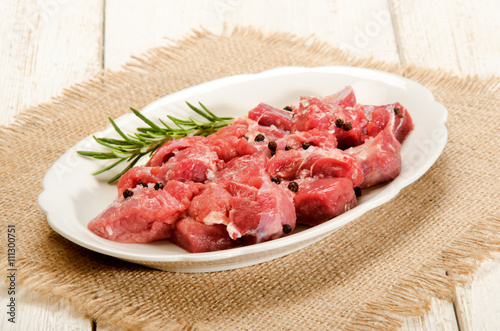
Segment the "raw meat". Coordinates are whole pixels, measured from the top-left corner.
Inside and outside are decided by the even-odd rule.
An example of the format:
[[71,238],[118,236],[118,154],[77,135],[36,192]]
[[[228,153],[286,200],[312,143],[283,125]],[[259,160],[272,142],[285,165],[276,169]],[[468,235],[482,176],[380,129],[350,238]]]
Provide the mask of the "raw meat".
[[171,237],[171,241],[191,253],[196,253],[207,252],[226,249],[236,246],[238,242],[230,238],[226,229],[226,226],[220,224],[210,225],[204,224],[193,219],[193,218],[188,217],[182,219],[176,224]]
[[151,183],[155,184],[159,181],[158,174],[160,170],[160,167],[147,167],[137,166],[132,168],[123,175],[119,180],[117,186],[118,196],[121,196],[125,190],[134,188],[140,183],[147,185]]
[[338,148],[343,149],[359,145],[361,141],[362,128],[367,122],[364,112],[356,108],[347,107],[343,107],[339,104],[328,102],[323,99],[314,97],[310,97],[301,99],[298,107],[293,111],[297,111],[293,119],[292,132],[301,131],[308,131],[313,129],[324,130],[330,132],[334,132],[338,144]]
[[382,130],[375,138],[371,138],[365,141],[362,145],[346,150],[346,152],[355,157],[362,170],[364,177],[362,184],[358,187],[365,188],[370,187],[394,179],[399,175],[401,168],[400,144],[390,130]]
[[179,151],[189,147],[194,146],[201,144],[206,141],[207,137],[201,137],[198,136],[194,137],[185,137],[180,139],[168,141],[157,150],[150,159],[147,163],[146,166],[152,167],[157,166],[162,166],[166,162],[172,157]]
[[299,189],[294,198],[294,202],[296,210],[297,219],[297,223],[313,226],[320,224],[353,208],[356,206],[356,199],[351,180],[344,178],[325,178],[323,179],[299,181]]
[[275,108],[269,105],[261,102],[258,106],[249,111],[248,116],[251,119],[257,121],[260,125],[267,126],[271,126],[273,125],[281,130],[290,131],[292,127],[292,117],[291,113],[286,111]]
[[387,127],[401,144],[413,129],[413,121],[408,111],[400,103],[395,103],[378,107],[372,106],[358,106],[357,109],[363,110],[368,118],[368,115],[371,119],[366,126],[366,135],[369,137],[375,137],[376,135]]
[[201,194],[206,188],[206,186],[200,183],[192,182],[193,181],[182,182],[174,180],[170,180],[165,184],[163,189],[172,195],[172,196],[185,205],[186,209],[190,207],[191,201],[193,198]]
[[198,221],[208,225],[217,224],[223,224],[227,225],[229,222],[228,214],[231,207],[230,201],[232,197],[224,188],[216,184],[212,183],[207,185],[203,193],[193,198],[190,205],[188,212],[189,215]]
[[165,190],[150,188],[138,187],[132,190],[133,195],[127,198],[121,197],[114,201],[104,212],[99,215],[88,224],[88,228],[95,233],[104,238],[120,242],[135,243],[145,243],[168,238],[170,237],[171,231],[176,222],[186,210],[185,205],[180,202]]
[[277,146],[277,150],[284,150],[288,147],[292,149],[304,149],[304,144],[306,143],[310,146],[314,146],[323,148],[328,149],[333,149],[337,147],[337,141],[334,135],[327,131],[321,130],[314,129],[307,131],[296,131],[295,133],[287,135],[280,139],[276,140]]
[[228,135],[220,138],[216,138],[209,136],[210,139],[206,143],[209,148],[216,153],[219,159],[227,162],[236,157],[254,153],[258,151],[256,147],[248,143],[247,139],[243,138],[237,138],[233,136]]
[[233,123],[206,137],[187,137],[167,142],[155,152],[146,165],[133,167],[121,177],[117,186],[119,197],[102,213],[89,223],[88,228],[99,236],[115,241],[143,243],[170,238],[172,242],[192,253],[208,252],[264,242],[292,234],[297,223],[313,226],[323,223],[355,207],[357,190],[389,181],[397,177],[401,170],[401,145],[413,128],[412,117],[400,103],[378,106],[357,104],[353,89],[348,86],[342,90],[326,97],[301,97],[300,101],[283,110],[261,103],[249,111],[248,116],[234,119]]
[[191,146],[179,151],[174,152],[174,156],[170,157],[161,167],[160,171],[158,173],[158,178],[166,183],[168,180],[189,181],[199,182],[202,183],[213,177],[215,171],[222,168],[224,162],[218,159],[218,155],[207,146],[200,143],[199,145]]
[[314,176],[319,178],[328,177],[345,177],[350,179],[355,187],[361,184],[363,180],[363,173],[354,157],[338,149],[325,149],[310,147],[308,150],[301,150],[278,151],[274,157],[268,162],[266,170],[271,176],[275,176],[289,180]]
[[235,240],[243,237],[246,243],[257,243],[281,237],[284,234],[283,227],[288,227],[292,230],[294,229],[296,220],[295,209],[293,202],[293,194],[288,190],[272,182],[267,177],[263,177],[260,188],[240,185],[238,193],[231,200],[231,210],[229,213],[229,222],[227,230],[231,238]]
[[265,176],[265,168],[268,161],[266,154],[263,152],[256,153],[239,157],[232,160],[226,164],[225,168],[218,172],[213,182],[224,186],[229,182],[235,182],[249,185],[252,178]]
[[334,94],[327,96],[324,98],[325,102],[344,107],[353,107],[356,103],[356,98],[354,92],[354,91],[351,86],[346,86],[344,89]]

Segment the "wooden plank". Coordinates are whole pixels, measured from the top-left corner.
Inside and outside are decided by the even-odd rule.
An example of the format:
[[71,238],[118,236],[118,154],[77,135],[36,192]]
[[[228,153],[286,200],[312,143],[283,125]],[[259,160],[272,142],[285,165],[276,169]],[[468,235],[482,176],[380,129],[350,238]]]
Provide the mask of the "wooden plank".
[[458,288],[455,294],[454,298],[460,330],[464,331],[485,330],[500,330],[500,295],[500,254],[496,254],[494,259],[483,262],[480,268],[472,277],[471,281],[463,287]]
[[0,71],[0,101],[0,124],[12,123],[12,116],[24,109],[42,102],[49,101],[51,97],[58,94],[63,88],[92,76],[102,68],[101,54],[103,13],[103,0],[76,1],[58,0],[37,1],[33,0],[12,1],[1,1],[0,14]]
[[421,317],[406,318],[404,325],[400,329],[400,331],[457,331],[459,330],[452,302],[433,298],[430,311]]
[[362,0],[312,1],[260,0],[256,1],[228,0],[205,1],[201,0],[178,1],[172,0],[144,0],[140,2],[132,0],[107,0],[106,5],[106,35],[105,68],[117,69],[128,60],[131,54],[137,55],[152,47],[165,44],[165,37],[176,40],[193,30],[202,27],[217,34],[231,31],[237,25],[246,26],[250,25],[266,32],[281,31],[288,32],[304,37],[315,35],[318,39],[352,51],[361,56],[375,56],[380,59],[395,62],[399,61],[387,0],[378,0],[367,2]]
[[480,0],[472,2],[468,1],[444,0],[439,1],[423,0],[389,0],[395,15],[395,28],[402,57],[406,63],[411,63],[436,68],[442,68],[461,75],[479,74],[483,76],[500,75],[500,40],[498,36],[500,29],[500,21],[498,17],[500,13],[500,1]]
[[[8,331],[9,330],[61,330],[92,331],[92,321],[84,317],[78,312],[70,306],[69,300],[56,298],[53,296],[47,296],[28,290],[21,286],[16,286],[15,301],[16,306],[15,317],[15,323],[8,322],[10,316],[6,314],[6,309],[2,309],[3,313],[0,322],[0,330]],[[0,306],[5,307],[9,304],[11,295],[2,295],[7,293],[7,284],[2,282],[0,289],[2,294],[0,297]]]

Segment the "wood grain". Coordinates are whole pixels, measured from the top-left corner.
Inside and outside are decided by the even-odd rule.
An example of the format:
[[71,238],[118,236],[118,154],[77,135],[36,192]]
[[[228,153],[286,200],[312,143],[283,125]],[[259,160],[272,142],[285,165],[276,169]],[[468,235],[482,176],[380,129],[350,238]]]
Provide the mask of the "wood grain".
[[500,329],[500,260],[500,254],[496,254],[494,259],[485,261],[466,286],[457,289],[454,298],[460,330],[464,331],[485,330],[496,330]]
[[419,0],[389,0],[396,19],[395,24],[401,56],[406,63],[412,63],[434,68],[441,68],[462,76],[477,74],[483,76],[500,75],[500,22],[498,18],[500,14],[500,1],[489,0],[469,1],[443,0],[439,1]]
[[[26,289],[21,286],[16,286],[16,314],[15,325],[8,321],[5,313],[5,309],[2,309],[2,318],[0,318],[0,329],[5,331],[12,330],[20,331],[23,330],[61,330],[88,331],[92,331],[92,323],[90,319],[86,318],[79,313],[70,305],[69,300],[65,300],[37,293]],[[2,294],[0,297],[0,306],[5,308],[8,303],[9,297],[3,293],[7,293],[6,285],[2,283],[0,290]]]
[[12,116],[26,108],[48,100],[52,97],[60,93],[62,89],[76,82],[84,80],[99,72],[102,67],[101,61],[103,13],[103,0],[78,1],[58,0],[43,1],[29,0],[17,1],[10,0],[1,2],[0,15],[0,101],[0,124],[12,123]]
[[173,40],[179,39],[192,30],[203,28],[217,34],[230,32],[236,26],[253,26],[265,32],[284,31],[303,37],[313,37],[351,51],[359,55],[371,55],[385,61],[399,62],[387,0],[376,0],[368,2],[362,0],[310,1],[262,0],[258,1],[224,0],[207,1],[203,0],[192,0],[181,2],[173,0],[144,0],[140,2],[133,0],[107,0],[106,5],[106,35],[105,68],[117,69],[128,60],[130,55],[137,55],[149,48],[165,44],[165,38]]
[[430,311],[421,317],[406,318],[404,326],[399,331],[415,331],[419,330],[424,331],[457,331],[459,330],[452,302],[433,298]]

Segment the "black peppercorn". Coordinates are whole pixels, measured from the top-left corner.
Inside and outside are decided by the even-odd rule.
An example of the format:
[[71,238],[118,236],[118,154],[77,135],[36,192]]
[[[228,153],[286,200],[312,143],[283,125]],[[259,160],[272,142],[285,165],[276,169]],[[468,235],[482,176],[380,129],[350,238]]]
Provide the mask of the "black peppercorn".
[[288,111],[292,111],[293,110],[290,106],[286,106],[282,109]]
[[344,121],[340,118],[338,118],[335,122],[335,124],[337,128],[341,128],[344,124]]
[[157,182],[154,187],[155,190],[163,189],[164,187],[162,183],[161,182]]
[[271,151],[275,152],[277,149],[277,143],[273,141],[272,141],[268,143],[268,147]]
[[288,189],[293,192],[297,192],[299,188],[299,186],[297,182],[293,181],[291,181],[288,185]]
[[286,145],[285,148],[286,151],[288,151],[292,149],[292,147],[288,145]]
[[247,140],[250,139],[246,136],[241,137]]
[[281,182],[280,178],[273,176],[271,177],[271,181],[277,184],[280,184]]
[[142,181],[137,184],[137,185],[144,186],[142,187],[147,187],[148,185],[144,182]]
[[343,127],[345,131],[350,131],[352,128],[352,123],[350,122],[346,122],[348,123],[344,123]]
[[399,116],[399,117],[404,118],[405,116],[399,107],[395,107],[394,109],[394,113]]
[[289,234],[292,230],[292,227],[288,224],[284,224],[282,227],[283,231],[285,234]]
[[254,140],[258,142],[263,141],[265,138],[266,137],[262,134],[258,134],[255,138]]
[[312,145],[308,142],[304,142],[302,143],[302,147],[305,151],[306,150]]
[[362,195],[361,190],[359,187],[355,187],[354,189],[355,195],[356,197],[360,197]]
[[134,192],[131,190],[128,189],[123,192],[123,196],[126,200],[129,197],[133,196]]

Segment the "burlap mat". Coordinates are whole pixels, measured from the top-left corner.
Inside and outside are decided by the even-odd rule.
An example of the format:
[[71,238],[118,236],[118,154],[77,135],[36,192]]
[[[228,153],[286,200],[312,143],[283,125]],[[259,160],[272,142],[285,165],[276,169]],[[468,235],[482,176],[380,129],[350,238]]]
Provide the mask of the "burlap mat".
[[[38,106],[23,113],[11,127],[1,129],[1,182],[0,189],[2,241],[6,239],[6,223],[17,224],[18,263],[18,280],[32,289],[68,298],[79,310],[97,321],[136,329],[269,330],[341,329],[356,330],[373,328],[384,329],[397,327],[405,316],[423,314],[428,307],[431,296],[449,298],[457,279],[444,273],[463,274],[473,271],[479,261],[500,248],[499,175],[500,79],[460,79],[441,72],[409,66],[402,67],[369,60],[356,59],[326,44],[316,42],[310,43],[286,34],[263,35],[251,29],[239,29],[229,37],[216,36],[206,32],[196,33],[172,46],[153,49],[119,72],[107,72],[91,81],[71,88],[51,103]],[[319,243],[280,259],[243,269],[209,274],[182,274],[154,270],[131,264],[84,249],[66,240],[51,230],[36,203],[44,174],[60,155],[82,138],[107,126],[107,116],[116,117],[127,112],[130,106],[140,108],[162,96],[193,85],[229,75],[260,72],[270,68],[290,65],[306,66],[347,65],[374,68],[406,76],[428,87],[449,110],[449,140],[443,154],[428,173],[388,203],[365,215]],[[7,257],[2,256],[3,271]]]

